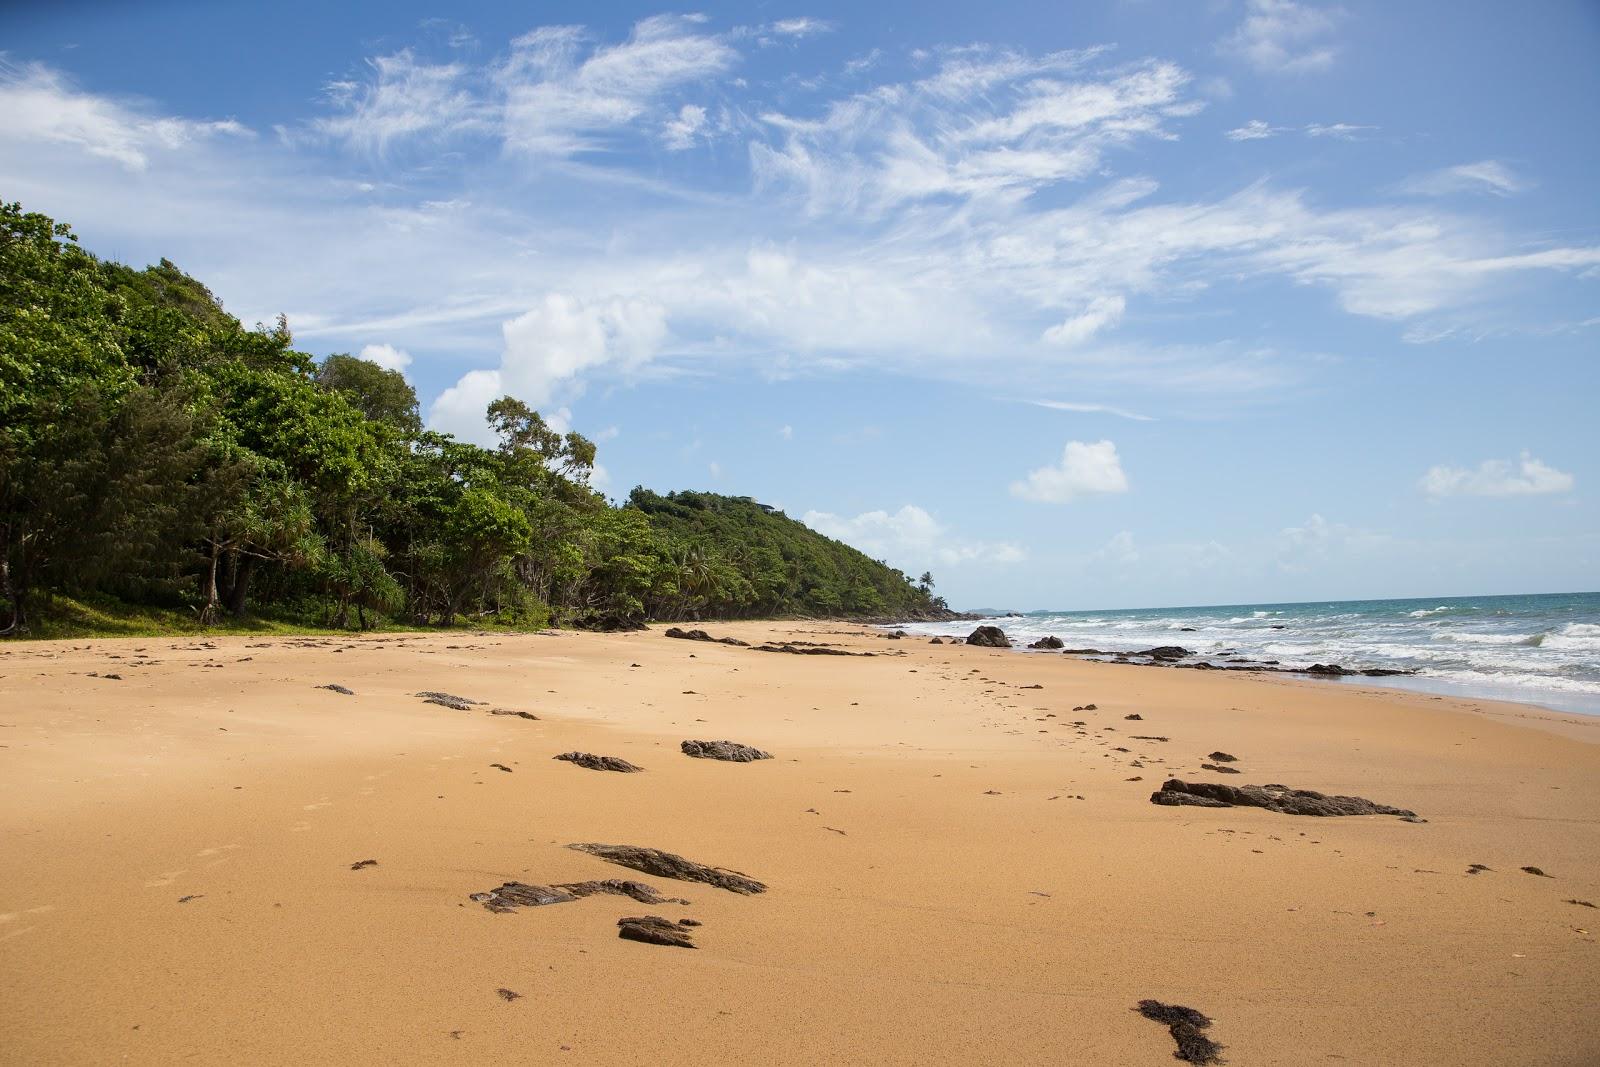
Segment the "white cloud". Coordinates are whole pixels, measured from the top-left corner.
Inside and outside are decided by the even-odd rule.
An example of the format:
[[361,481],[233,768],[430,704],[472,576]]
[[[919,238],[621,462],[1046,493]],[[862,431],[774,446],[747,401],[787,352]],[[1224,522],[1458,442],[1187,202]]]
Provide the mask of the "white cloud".
[[1339,122],[1330,124],[1310,124],[1305,127],[1305,134],[1312,137],[1325,137],[1351,141],[1361,139],[1361,134],[1368,131],[1375,130],[1375,126],[1354,124]]
[[1140,561],[1140,554],[1133,534],[1129,531],[1123,530],[1114,535],[1103,547],[1094,554],[1096,558],[1110,561],[1119,565],[1128,565]]
[[1446,195],[1459,192],[1489,193],[1498,196],[1506,196],[1526,190],[1530,184],[1504,164],[1494,160],[1485,160],[1441,169],[1409,179],[1400,186],[1402,191],[1427,195]]
[[0,124],[0,142],[49,143],[79,148],[91,155],[116,162],[129,171],[144,171],[155,154],[180,150],[191,143],[223,135],[252,138],[255,133],[234,120],[202,121],[176,117],[151,115],[137,107],[75,89],[59,72],[37,63],[19,67],[5,62],[0,52],[0,113],[6,116]]
[[779,435],[785,440],[792,440],[794,435],[794,431],[792,426],[786,424],[780,428]]
[[1554,469],[1524,450],[1517,461],[1491,459],[1483,461],[1474,469],[1438,465],[1430,468],[1419,483],[1425,493],[1435,498],[1462,495],[1501,497],[1565,493],[1575,486],[1574,475]]
[[1251,119],[1242,126],[1224,132],[1227,138],[1236,142],[1271,138],[1279,133],[1284,132],[1284,128],[1272,126],[1263,120],[1257,119]]
[[1022,481],[1012,483],[1010,490],[1012,495],[1031,501],[1047,503],[1064,503],[1083,495],[1123,493],[1129,488],[1114,442],[1103,440],[1092,444],[1073,440],[1065,446],[1060,464],[1035,469]]
[[663,130],[662,139],[666,147],[672,150],[685,150],[693,146],[697,138],[706,128],[706,108],[697,105],[685,104],[676,117],[668,121]]
[[368,344],[359,351],[359,358],[375,364],[387,370],[403,372],[412,362],[412,357],[408,352],[388,344]]
[[1100,413],[1112,415],[1129,420],[1146,422],[1155,421],[1152,417],[1139,414],[1120,408],[1103,404],[1034,399],[1023,402],[1037,406],[1060,411],[1095,414]]
[[698,30],[698,20],[662,15],[640,20],[625,43],[595,48],[584,55],[585,35],[580,27],[542,27],[514,40],[510,57],[495,74],[504,95],[504,138],[509,149],[538,156],[564,156],[605,148],[605,136],[664,109],[663,97],[672,90],[708,79],[729,69],[738,57],[725,41]]
[[368,60],[373,79],[364,84],[346,80],[327,85],[328,96],[340,114],[313,121],[312,128],[357,150],[379,156],[387,152],[391,144],[408,140],[440,139],[488,129],[488,110],[467,85],[467,70],[462,64],[430,64],[419,61],[409,49]]
[[1258,70],[1269,73],[1296,74],[1320,71],[1332,67],[1337,49],[1327,41],[1344,12],[1335,7],[1319,7],[1290,0],[1248,0],[1244,20],[1221,44],[1222,51],[1244,61]]
[[431,405],[427,421],[430,429],[451,434],[460,439],[481,445],[493,444],[494,439],[486,421],[486,410],[488,405],[506,393],[502,388],[500,372],[494,370],[474,370],[462,376],[456,384],[446,389]]
[[972,562],[1015,563],[1025,558],[1024,551],[1010,542],[970,542],[952,536],[946,528],[924,509],[908,503],[893,514],[879,509],[847,518],[824,512],[808,511],[801,517],[801,522],[824,535],[842,541],[872,557],[886,560],[910,573],[915,573],[935,563],[947,566]]
[[833,27],[832,23],[811,17],[797,17],[774,21],[767,29],[771,34],[800,38],[813,36],[831,31]]
[[1053,345],[1070,346],[1081,344],[1103,330],[1115,327],[1122,319],[1125,309],[1125,298],[1119,295],[1096,297],[1080,314],[1070,317],[1061,323],[1044,331],[1043,340]]
[[707,466],[708,472],[713,479],[720,479],[723,473],[723,469],[719,461],[710,461]]

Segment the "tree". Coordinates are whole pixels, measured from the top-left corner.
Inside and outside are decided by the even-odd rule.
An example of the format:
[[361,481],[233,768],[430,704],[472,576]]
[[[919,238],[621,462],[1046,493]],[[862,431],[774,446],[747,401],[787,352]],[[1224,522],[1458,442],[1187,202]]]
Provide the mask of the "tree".
[[415,390],[399,371],[386,369],[368,361],[346,354],[332,354],[317,365],[316,381],[323,389],[340,393],[369,419],[392,427],[408,438],[413,438],[421,432],[422,422]]

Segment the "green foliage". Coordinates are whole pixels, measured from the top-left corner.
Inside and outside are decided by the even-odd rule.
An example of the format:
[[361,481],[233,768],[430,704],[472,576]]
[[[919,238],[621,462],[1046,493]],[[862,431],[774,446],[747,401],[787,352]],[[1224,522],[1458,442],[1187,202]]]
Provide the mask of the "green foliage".
[[422,429],[415,392],[400,374],[341,353],[318,361],[296,350],[286,322],[248,330],[226,312],[207,288],[166,260],[142,271],[98,260],[79,248],[68,227],[10,204],[0,206],[0,633],[110,630],[259,625],[262,619],[335,628],[451,624],[633,626],[647,619],[791,615],[920,616],[942,609],[926,573],[920,583],[745,498],[636,490],[624,507],[613,507],[589,485],[597,448],[577,432],[558,432],[524,402],[505,396],[487,408],[498,446],[486,449]]

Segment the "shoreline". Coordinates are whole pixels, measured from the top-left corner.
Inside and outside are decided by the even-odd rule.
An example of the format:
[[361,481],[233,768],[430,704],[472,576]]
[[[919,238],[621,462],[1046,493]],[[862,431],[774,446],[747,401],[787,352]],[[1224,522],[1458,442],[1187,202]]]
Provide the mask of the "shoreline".
[[[0,874],[0,1016],[16,1055],[34,1064],[121,1061],[475,1062],[498,1056],[604,1063],[705,1063],[708,1048],[776,1063],[1169,1062],[1171,1038],[1132,1009],[1148,996],[1205,1011],[1230,1062],[1461,1062],[1489,1047],[1529,1063],[1578,1063],[1600,1052],[1586,1020],[1600,968],[1593,910],[1566,901],[1600,899],[1600,719],[1272,675],[1113,670],[1115,665],[887,638],[859,623],[699,623],[715,638],[830,645],[858,656],[787,655],[648,632],[82,640],[0,645],[0,827],[12,861]],[[1168,777],[1233,784],[1278,782],[1415,809],[1426,823],[1155,806],[1148,797]],[[575,841],[645,845],[759,878],[769,889],[754,897],[632,872],[566,848]],[[470,898],[509,881],[544,884],[633,877],[692,904],[653,906],[609,896],[494,915]],[[694,917],[694,951],[620,940],[618,917]],[[683,738],[728,738],[776,757],[744,765],[685,757]],[[626,758],[645,773],[596,772],[551,759],[573,749]],[[428,688],[486,702],[455,711],[415,697]],[[1237,755],[1237,777],[1199,769],[1213,749]]]

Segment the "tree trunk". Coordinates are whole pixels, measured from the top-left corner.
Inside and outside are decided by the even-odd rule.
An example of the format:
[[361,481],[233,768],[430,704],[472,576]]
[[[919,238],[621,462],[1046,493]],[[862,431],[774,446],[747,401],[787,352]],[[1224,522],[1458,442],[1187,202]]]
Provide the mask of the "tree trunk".
[[4,627],[0,629],[0,636],[8,636],[24,632],[27,627],[27,623],[22,592],[13,582],[8,555],[0,555],[0,595],[9,606],[10,616]]
[[217,621],[219,600],[217,579],[219,558],[221,553],[220,546],[212,542],[209,566],[203,592],[206,599],[206,603],[200,614],[201,625],[210,626]]
[[235,553],[232,581],[226,595],[227,608],[234,618],[242,618],[245,612],[249,583],[258,561],[256,556],[240,553]]

